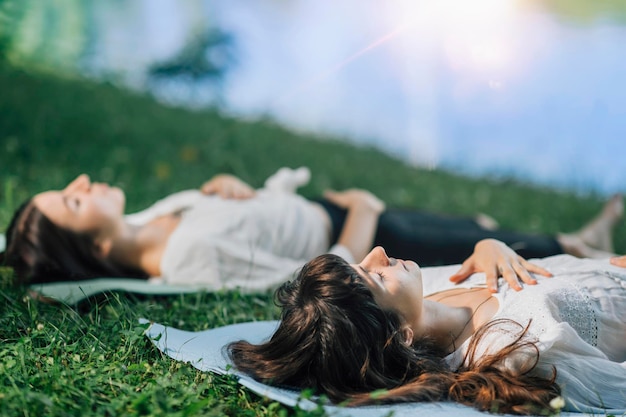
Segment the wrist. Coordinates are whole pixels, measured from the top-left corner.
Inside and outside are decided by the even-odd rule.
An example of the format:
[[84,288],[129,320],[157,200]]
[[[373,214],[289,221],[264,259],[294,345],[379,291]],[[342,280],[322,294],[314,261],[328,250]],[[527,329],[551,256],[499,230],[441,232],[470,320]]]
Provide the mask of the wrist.
[[385,207],[384,203],[382,201],[375,199],[367,199],[365,200],[358,200],[351,204],[348,208],[349,211],[352,211],[362,213],[380,214],[384,211]]
[[502,242],[492,238],[486,238],[479,241],[475,244],[475,249],[477,249],[480,247],[485,246],[496,245]]

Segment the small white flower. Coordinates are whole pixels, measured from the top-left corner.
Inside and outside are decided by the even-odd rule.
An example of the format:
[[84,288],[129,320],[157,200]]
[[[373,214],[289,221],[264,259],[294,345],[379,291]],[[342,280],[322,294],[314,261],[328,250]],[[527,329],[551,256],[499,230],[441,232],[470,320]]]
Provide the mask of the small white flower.
[[42,331],[44,329],[44,325],[42,323],[38,323],[36,328],[37,328],[38,331]]
[[551,408],[557,410],[561,410],[565,405],[565,401],[563,397],[559,396],[557,396],[551,400],[549,404]]

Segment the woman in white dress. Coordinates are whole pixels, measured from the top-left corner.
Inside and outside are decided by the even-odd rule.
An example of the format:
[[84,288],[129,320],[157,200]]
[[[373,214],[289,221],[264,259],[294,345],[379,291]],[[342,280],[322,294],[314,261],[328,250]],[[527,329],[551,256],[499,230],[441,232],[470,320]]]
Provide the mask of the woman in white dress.
[[[277,289],[276,298],[282,309],[281,323],[269,341],[256,345],[241,340],[228,346],[231,359],[239,370],[267,383],[312,389],[336,402],[354,405],[384,402],[451,400],[495,413],[539,414],[554,413],[552,400],[565,398],[564,410],[603,414],[624,414],[626,408],[626,269],[611,265],[609,260],[582,259],[561,255],[527,263],[499,241],[486,240],[478,243],[474,253],[455,275],[456,266],[421,269],[416,263],[388,257],[382,247],[376,247],[358,263],[351,264],[334,255],[322,255],[305,265],[296,279]],[[495,293],[486,287],[487,276],[508,276]],[[524,291],[519,291],[517,277],[523,278]]]
[[58,281],[73,281],[99,277],[159,277],[168,284],[197,286],[212,290],[239,288],[246,291],[265,290],[276,286],[292,276],[293,272],[315,256],[328,252],[337,254],[347,259],[361,259],[374,245],[384,245],[394,256],[415,258],[424,265],[459,263],[470,255],[476,242],[488,237],[504,241],[517,249],[524,257],[539,257],[569,252],[578,256],[605,256],[611,249],[612,226],[622,217],[622,197],[612,198],[599,215],[577,233],[558,235],[554,237],[484,229],[472,219],[460,219],[409,210],[385,209],[385,205],[372,194],[362,190],[326,193],[322,201],[310,201],[296,194],[294,190],[308,180],[309,171],[283,169],[267,180],[263,190],[254,190],[246,183],[230,175],[219,175],[204,184],[200,190],[188,190],[170,195],[142,212],[125,216],[125,193],[120,188],[92,181],[82,174],[62,190],[45,191],[34,196],[17,211],[7,232],[6,264],[14,267],[21,283],[44,283]]

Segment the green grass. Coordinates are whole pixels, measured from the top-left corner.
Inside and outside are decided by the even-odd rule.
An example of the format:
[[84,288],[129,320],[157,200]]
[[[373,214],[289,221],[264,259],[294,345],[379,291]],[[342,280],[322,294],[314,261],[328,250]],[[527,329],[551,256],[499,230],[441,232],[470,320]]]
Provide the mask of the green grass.
[[[59,188],[83,171],[96,179],[121,185],[127,192],[128,210],[136,210],[171,192],[197,186],[217,172],[230,172],[257,186],[280,166],[310,166],[314,179],[302,192],[309,197],[319,194],[324,188],[366,187],[391,205],[418,207],[436,211],[461,214],[487,213],[498,219],[503,227],[546,233],[574,229],[598,211],[603,201],[595,195],[582,196],[551,189],[534,187],[511,180],[494,182],[484,179],[468,179],[445,172],[418,169],[368,148],[360,148],[335,140],[295,134],[269,122],[246,122],[227,118],[214,111],[194,112],[161,106],[149,98],[127,93],[109,85],[28,72],[0,65],[0,231],[5,228],[15,207],[30,195],[51,188]],[[183,329],[200,330],[237,322],[277,318],[269,293],[246,297],[235,292],[164,297],[139,297],[111,293],[75,307],[47,305],[30,300],[23,292],[8,285],[12,271],[2,268],[0,294],[0,416],[137,415],[306,415],[249,393],[231,379],[201,372],[161,355],[143,335],[137,319],[143,317]],[[618,230],[617,249],[626,253],[626,234],[623,225]]]

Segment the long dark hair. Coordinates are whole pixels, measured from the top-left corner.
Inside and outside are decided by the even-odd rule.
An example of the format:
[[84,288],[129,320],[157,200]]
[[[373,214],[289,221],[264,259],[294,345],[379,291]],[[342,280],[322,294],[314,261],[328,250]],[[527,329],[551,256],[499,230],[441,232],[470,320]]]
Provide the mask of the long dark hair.
[[62,281],[73,281],[99,277],[129,277],[144,278],[148,276],[141,270],[130,269],[114,263],[100,255],[92,237],[86,233],[77,233],[57,226],[44,215],[33,203],[31,198],[20,206],[13,216],[6,233],[6,251],[0,255],[0,261],[14,269],[18,284],[44,283]]
[[[524,338],[528,328],[520,326],[516,339],[496,354],[479,357],[475,354],[479,340],[496,322],[484,326],[473,339],[460,369],[453,371],[444,359],[445,353],[426,337],[408,346],[400,330],[401,320],[394,312],[383,310],[377,305],[371,292],[353,268],[342,259],[334,255],[321,255],[304,266],[295,280],[282,285],[276,292],[276,303],[282,308],[281,323],[269,341],[256,345],[241,340],[228,345],[229,356],[237,369],[263,382],[302,388],[313,388],[320,394],[325,394],[334,402],[355,405],[382,402],[427,401],[450,400],[473,406],[481,410],[502,413],[532,414],[549,408],[549,402],[561,392],[555,382],[556,372],[548,379],[529,375],[539,357],[536,347]],[[501,366],[508,356],[527,347],[535,348],[535,362],[522,372],[514,373]]]

